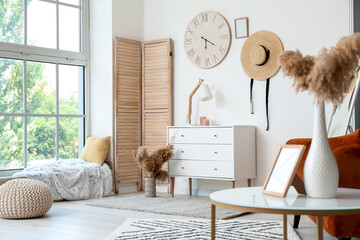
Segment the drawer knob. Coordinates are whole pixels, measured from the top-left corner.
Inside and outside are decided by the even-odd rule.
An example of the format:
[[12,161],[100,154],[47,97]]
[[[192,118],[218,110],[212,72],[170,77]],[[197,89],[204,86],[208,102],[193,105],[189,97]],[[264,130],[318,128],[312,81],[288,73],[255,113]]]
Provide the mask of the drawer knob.
[[183,149],[181,152],[182,153],[184,153]]
[[217,137],[217,134],[214,134],[214,137]]
[[213,169],[216,171],[219,169],[215,168]]
[[214,154],[217,154],[219,152],[214,152]]
[[183,133],[181,136],[182,137],[184,137]]
[[181,167],[181,169],[184,169],[184,167]]

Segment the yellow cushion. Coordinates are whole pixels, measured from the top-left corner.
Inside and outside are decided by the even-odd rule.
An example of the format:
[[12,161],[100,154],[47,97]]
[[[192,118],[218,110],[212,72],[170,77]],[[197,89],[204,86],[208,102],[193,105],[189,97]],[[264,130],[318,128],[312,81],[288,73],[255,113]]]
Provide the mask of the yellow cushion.
[[81,154],[80,159],[82,159],[88,162],[94,162],[103,165],[103,164],[105,160],[109,149],[110,141],[111,137],[109,136],[107,137],[88,137],[84,148]]

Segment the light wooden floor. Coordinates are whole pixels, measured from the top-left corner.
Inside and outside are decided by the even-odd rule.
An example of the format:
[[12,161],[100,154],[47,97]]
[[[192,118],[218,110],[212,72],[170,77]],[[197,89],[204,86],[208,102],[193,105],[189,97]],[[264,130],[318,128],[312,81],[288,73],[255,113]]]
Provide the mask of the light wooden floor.
[[[86,206],[86,201],[74,201],[70,202],[56,202],[48,213],[43,217],[34,219],[20,220],[12,220],[0,219],[0,240],[15,240],[19,239],[34,240],[102,240],[107,236],[128,218],[173,218],[187,218],[185,217],[164,215],[131,211],[102,208]],[[316,239],[316,225],[304,215],[300,222],[300,227],[298,231],[299,236],[304,240],[308,239],[311,240]],[[240,218],[243,219],[276,220],[282,221],[282,216],[266,214],[249,214]],[[324,232],[324,239],[329,240],[334,240],[334,238]],[[292,223],[294,217],[288,216],[289,222]]]

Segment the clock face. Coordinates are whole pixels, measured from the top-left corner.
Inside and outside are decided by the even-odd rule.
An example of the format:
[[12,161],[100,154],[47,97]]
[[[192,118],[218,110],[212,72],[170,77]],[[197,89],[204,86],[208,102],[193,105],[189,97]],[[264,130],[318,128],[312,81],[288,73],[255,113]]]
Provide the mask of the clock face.
[[226,56],[231,44],[231,33],[229,25],[225,18],[217,12],[207,11],[199,14],[191,20],[186,29],[184,39],[184,46],[187,57],[193,64],[201,68],[211,68],[219,64]]

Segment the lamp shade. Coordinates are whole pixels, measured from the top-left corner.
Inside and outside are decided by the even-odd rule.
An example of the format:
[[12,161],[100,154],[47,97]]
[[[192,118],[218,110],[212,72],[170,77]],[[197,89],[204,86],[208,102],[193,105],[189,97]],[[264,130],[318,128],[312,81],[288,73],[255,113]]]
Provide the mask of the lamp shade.
[[200,97],[201,101],[207,101],[212,99],[213,97],[208,86],[208,84],[202,84],[201,89]]

